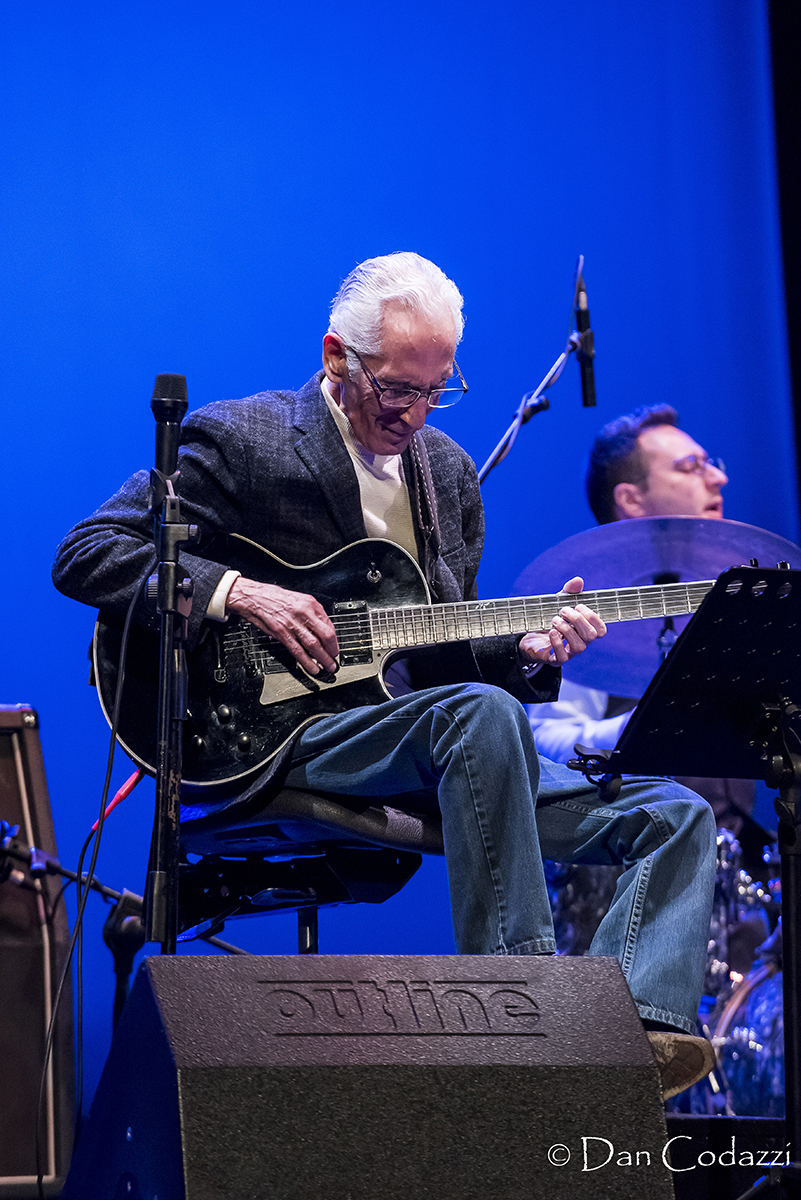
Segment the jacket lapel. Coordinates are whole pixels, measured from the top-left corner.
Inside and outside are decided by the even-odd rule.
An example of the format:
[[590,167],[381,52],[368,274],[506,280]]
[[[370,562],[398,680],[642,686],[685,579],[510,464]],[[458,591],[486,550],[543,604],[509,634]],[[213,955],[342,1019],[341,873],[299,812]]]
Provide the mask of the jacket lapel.
[[322,396],[320,389],[321,374],[318,374],[296,394],[294,424],[302,433],[295,445],[295,450],[319,486],[333,520],[346,545],[367,536],[362,515],[360,490],[350,457],[334,420]]

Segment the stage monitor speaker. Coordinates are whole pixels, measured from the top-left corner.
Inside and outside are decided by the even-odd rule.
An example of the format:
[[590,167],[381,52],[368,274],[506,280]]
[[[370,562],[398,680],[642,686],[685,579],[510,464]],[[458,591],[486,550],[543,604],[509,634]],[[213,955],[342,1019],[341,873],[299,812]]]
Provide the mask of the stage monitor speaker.
[[149,957],[141,966],[118,1027],[84,1135],[80,1140],[61,1200],[301,1200],[579,1200],[606,1196],[618,1200],[673,1197],[672,1177],[662,1158],[667,1137],[658,1073],[619,965],[609,958],[462,956],[287,956],[185,957]]
[[[51,1060],[45,1077],[44,1100],[40,1115],[39,1166],[36,1143],[37,1109],[47,1027],[51,1017],[57,981],[70,935],[63,902],[55,903],[62,881],[49,875],[35,879],[26,868],[15,864],[15,874],[0,883],[0,1063],[2,1067],[0,1095],[0,1198],[38,1197],[37,1174],[41,1168],[45,1196],[59,1196],[69,1162],[73,1133],[74,1078],[71,988],[63,991]],[[0,819],[19,827],[19,839],[56,856],[56,846],[42,757],[37,714],[27,705],[0,706]]]

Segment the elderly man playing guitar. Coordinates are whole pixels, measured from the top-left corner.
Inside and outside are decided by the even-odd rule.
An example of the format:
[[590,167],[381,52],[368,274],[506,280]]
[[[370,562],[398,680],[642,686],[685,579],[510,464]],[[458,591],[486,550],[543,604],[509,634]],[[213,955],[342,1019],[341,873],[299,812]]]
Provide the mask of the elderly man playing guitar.
[[[538,754],[523,704],[556,699],[560,665],[605,633],[605,621],[590,607],[558,596],[543,620],[518,601],[490,611],[476,601],[476,578],[483,542],[483,514],[474,464],[454,441],[425,423],[430,409],[451,404],[468,389],[454,359],[463,326],[461,295],[437,266],[412,253],[399,253],[363,262],[348,276],[335,299],[323,345],[323,368],[299,392],[264,392],[242,400],[216,402],[190,415],[183,424],[179,487],[184,518],[200,526],[202,543],[180,560],[195,584],[188,647],[209,647],[218,661],[233,649],[219,631],[236,626],[240,655],[262,639],[252,659],[265,727],[262,759],[243,768],[241,801],[268,800],[281,785],[350,796],[406,795],[441,811],[455,939],[461,954],[551,955],[556,949],[542,859],[625,865],[613,902],[590,951],[618,958],[660,1063],[666,1095],[684,1088],[712,1068],[711,1047],[692,1035],[703,979],[715,870],[715,826],[709,806],[671,780],[628,779],[615,797]],[[146,475],[143,471],[68,535],[57,552],[53,579],[64,593],[119,617],[154,561]],[[236,561],[237,544],[249,565],[257,546],[266,548],[264,579]],[[153,628],[154,618],[140,601],[136,620]],[[584,585],[577,576],[563,590],[578,595]]]

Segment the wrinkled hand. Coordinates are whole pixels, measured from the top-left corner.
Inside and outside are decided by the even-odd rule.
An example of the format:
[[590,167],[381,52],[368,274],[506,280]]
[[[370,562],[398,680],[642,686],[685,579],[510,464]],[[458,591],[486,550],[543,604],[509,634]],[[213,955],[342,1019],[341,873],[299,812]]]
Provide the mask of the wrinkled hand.
[[289,650],[303,669],[310,675],[317,675],[321,668],[334,673],[338,668],[336,657],[339,649],[333,624],[321,605],[310,595],[289,591],[276,585],[266,584],[240,577],[234,581],[227,598],[226,609],[237,613],[277,639]]
[[[545,632],[530,632],[523,637],[517,650],[526,662],[541,662],[560,666],[586,649],[587,645],[606,633],[606,625],[600,617],[584,604],[578,604],[574,607],[565,607],[553,618],[550,629]],[[563,586],[563,592],[576,595],[582,591],[584,585],[581,577],[574,577]]]

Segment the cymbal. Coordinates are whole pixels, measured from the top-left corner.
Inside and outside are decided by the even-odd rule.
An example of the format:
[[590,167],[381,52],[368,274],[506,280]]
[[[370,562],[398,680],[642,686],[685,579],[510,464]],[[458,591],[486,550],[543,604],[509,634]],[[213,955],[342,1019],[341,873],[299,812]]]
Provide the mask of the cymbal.
[[[568,538],[542,553],[523,571],[513,586],[512,595],[536,595],[558,592],[571,576],[582,575],[587,590],[651,585],[657,576],[672,574],[678,582],[713,580],[726,569],[757,559],[760,566],[775,567],[779,561],[788,561],[792,569],[801,569],[801,548],[778,535],[740,522],[693,517],[673,516],[630,519],[593,527]],[[564,676],[573,682],[623,696],[640,697],[659,665],[660,655],[657,639],[664,625],[664,618],[649,619],[609,625],[607,635],[563,667]],[[690,617],[673,618],[678,633]]]

